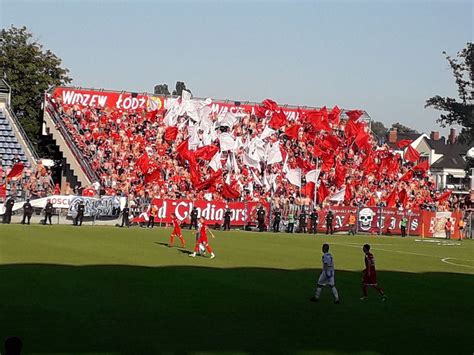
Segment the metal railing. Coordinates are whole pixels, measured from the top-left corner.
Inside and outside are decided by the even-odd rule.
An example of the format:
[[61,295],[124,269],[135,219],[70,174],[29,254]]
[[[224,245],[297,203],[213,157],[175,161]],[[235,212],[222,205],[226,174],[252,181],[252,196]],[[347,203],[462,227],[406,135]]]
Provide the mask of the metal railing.
[[91,183],[92,182],[100,179],[97,173],[88,163],[86,159],[84,159],[84,155],[79,149],[71,138],[68,130],[64,123],[60,118],[58,113],[51,102],[46,97],[44,110],[48,113],[51,118],[57,129],[64,139],[68,147],[71,151],[77,162]]
[[14,124],[21,137],[19,138],[24,141],[23,142],[30,155],[33,159],[35,164],[38,161],[39,157],[33,144],[24,130],[22,126],[22,125],[14,112],[11,108],[10,106],[6,105],[5,108]]

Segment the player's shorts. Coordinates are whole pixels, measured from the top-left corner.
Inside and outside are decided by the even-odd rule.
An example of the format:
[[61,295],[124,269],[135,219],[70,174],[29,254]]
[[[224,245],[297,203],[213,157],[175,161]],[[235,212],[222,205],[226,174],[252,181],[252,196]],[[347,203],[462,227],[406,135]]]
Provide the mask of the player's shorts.
[[335,285],[335,281],[334,272],[331,273],[331,277],[329,277],[325,274],[327,273],[323,271],[321,273],[317,283],[322,286],[327,286],[325,285],[333,286]]
[[181,229],[179,228],[174,228],[172,232],[173,235],[177,235],[177,236],[182,234]]
[[371,272],[370,276],[365,273],[364,272],[363,279],[362,283],[364,284],[371,285],[376,285],[377,283],[377,277],[375,272]]
[[208,241],[207,237],[199,237],[199,238],[197,242],[198,244],[202,244],[206,246],[208,245]]

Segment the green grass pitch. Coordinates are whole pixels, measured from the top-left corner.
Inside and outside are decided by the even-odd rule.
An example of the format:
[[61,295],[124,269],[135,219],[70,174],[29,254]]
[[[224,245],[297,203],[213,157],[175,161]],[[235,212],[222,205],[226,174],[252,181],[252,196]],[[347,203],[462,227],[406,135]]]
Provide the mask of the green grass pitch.
[[[473,354],[472,323],[474,319],[474,241],[422,241],[418,238],[358,236],[291,235],[248,232],[215,232],[216,239],[209,238],[217,257],[212,260],[203,257],[189,258],[188,253],[194,246],[194,232],[184,230],[188,250],[165,247],[171,229],[123,229],[111,227],[34,226],[2,225],[0,231],[0,338],[18,334],[24,342],[24,354],[196,354],[215,353],[234,354]],[[324,289],[320,303],[309,303],[321,266],[321,246],[324,241],[330,243],[336,266],[336,282],[343,304],[334,305],[330,289]],[[364,243],[370,243],[377,263],[379,281],[389,296],[385,303],[370,289],[368,301],[359,301],[363,254],[361,248]]]

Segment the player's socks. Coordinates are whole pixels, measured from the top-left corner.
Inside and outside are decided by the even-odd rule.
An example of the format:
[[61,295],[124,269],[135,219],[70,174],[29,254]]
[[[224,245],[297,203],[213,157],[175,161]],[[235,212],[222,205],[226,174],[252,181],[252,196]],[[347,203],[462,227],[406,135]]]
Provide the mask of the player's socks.
[[368,288],[366,284],[363,284],[362,287],[363,295],[366,299],[368,296]]
[[215,254],[213,253],[211,253],[210,259],[211,259],[215,258]]
[[334,297],[335,299],[335,301],[339,301],[338,291],[337,291],[336,287],[332,287],[332,290],[331,288]]
[[194,252],[190,254],[189,253],[189,257],[195,257],[196,256],[196,252]]
[[316,290],[315,297],[317,299],[319,299],[321,294],[322,288],[318,287]]
[[383,296],[384,295],[384,291],[383,288],[376,286],[373,287]]

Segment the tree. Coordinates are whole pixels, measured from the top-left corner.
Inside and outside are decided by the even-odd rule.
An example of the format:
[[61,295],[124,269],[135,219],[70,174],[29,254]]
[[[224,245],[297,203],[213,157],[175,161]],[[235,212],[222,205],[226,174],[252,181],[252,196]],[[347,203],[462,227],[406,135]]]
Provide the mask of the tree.
[[159,85],[155,85],[154,90],[154,94],[157,95],[170,95],[169,89],[167,84],[157,84]]
[[388,130],[384,125],[383,123],[378,121],[375,121],[371,123],[371,130],[380,138],[381,138],[385,137],[388,131]]
[[462,128],[459,138],[459,140],[468,144],[474,141],[474,61],[474,43],[468,42],[465,49],[457,53],[457,59],[452,57],[443,52],[452,70],[458,89],[458,99],[450,97],[442,97],[438,95],[428,99],[424,107],[432,107],[441,111],[447,112],[447,114],[441,114],[437,121],[442,127],[454,125],[460,125]]
[[42,45],[35,41],[31,32],[25,27],[17,28],[13,26],[7,29],[2,29],[0,33],[0,66],[6,74],[6,81],[11,86],[12,92],[11,102],[13,110],[17,116],[26,133],[37,148],[41,137],[40,133],[42,121],[41,106],[45,91],[52,86],[66,85],[73,80],[68,76],[69,70],[61,67],[61,60],[51,50],[44,50]]
[[419,133],[416,130],[406,126],[398,122],[393,124],[392,125],[391,129],[397,129],[397,132],[400,133]]
[[185,83],[180,81],[177,81],[176,84],[174,92],[173,90],[173,95],[181,96],[182,95],[182,91],[185,90],[191,93],[191,90],[187,89]]

